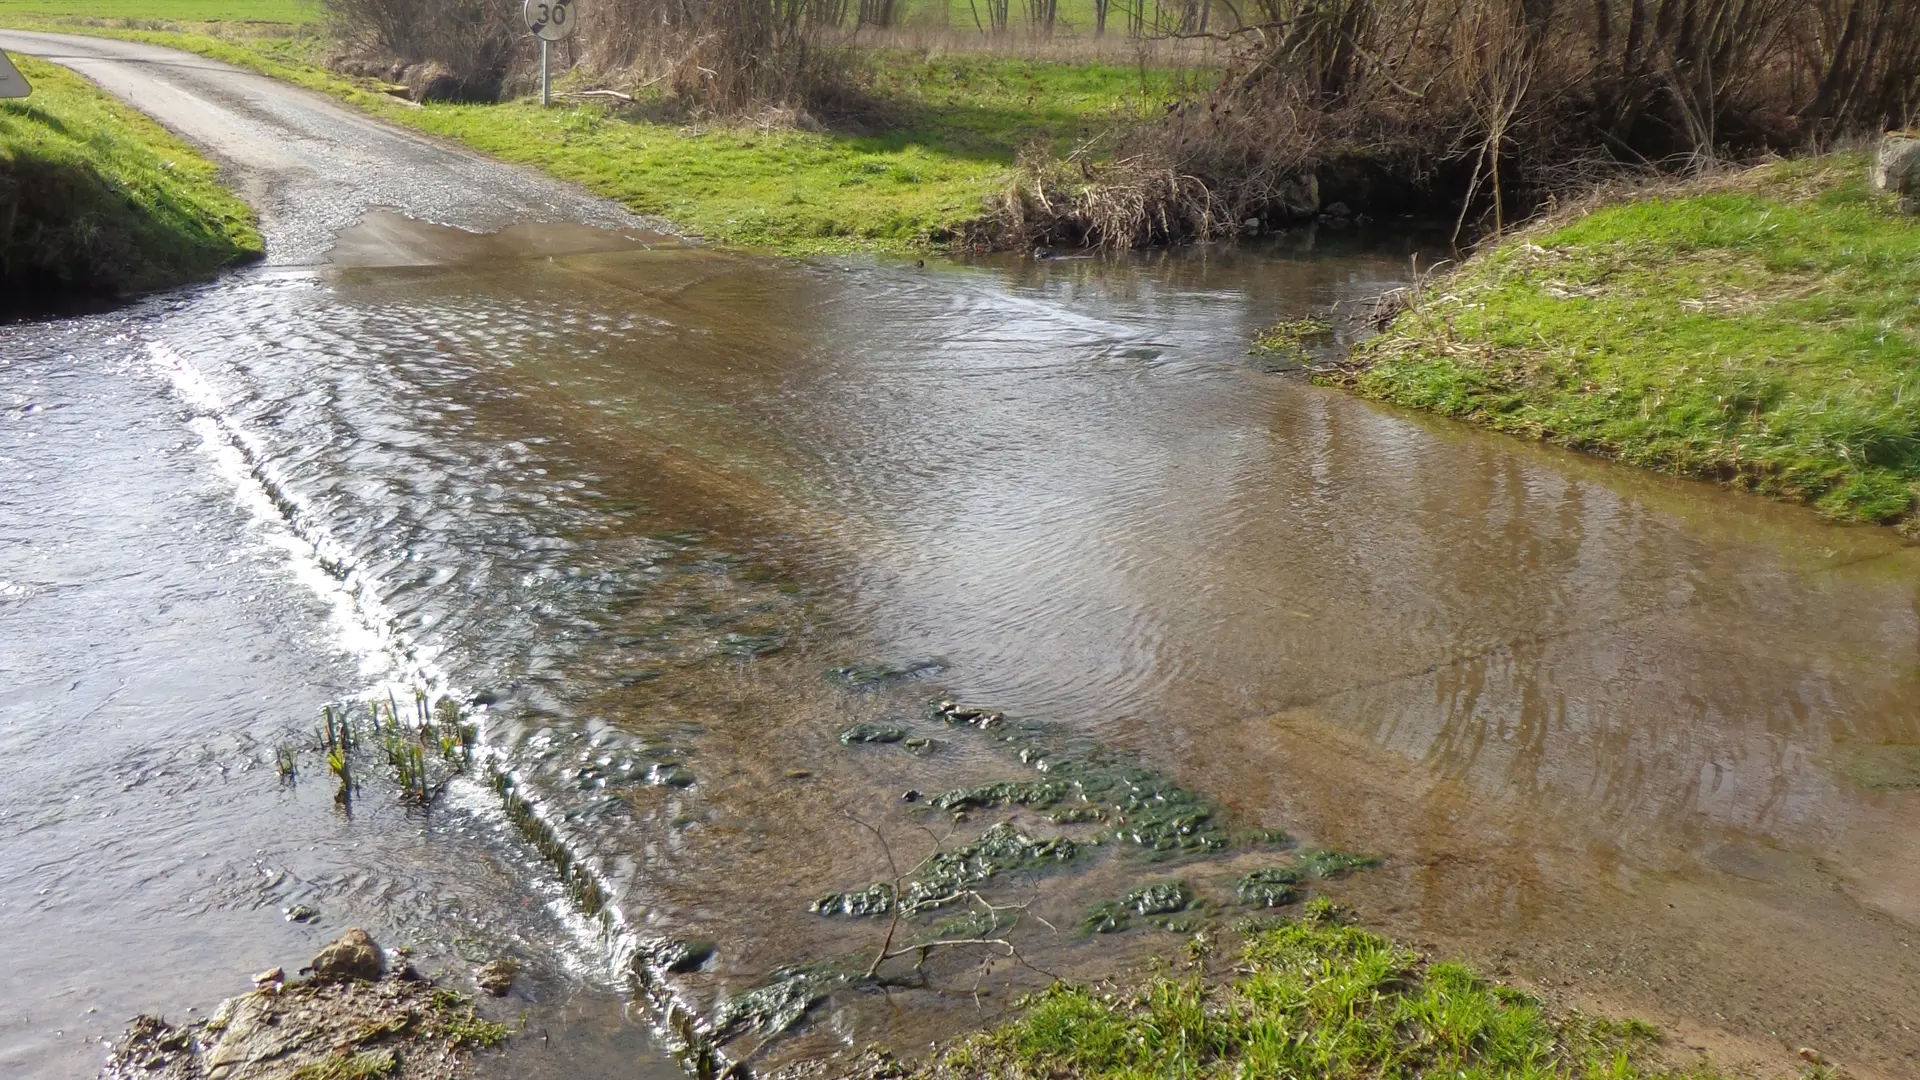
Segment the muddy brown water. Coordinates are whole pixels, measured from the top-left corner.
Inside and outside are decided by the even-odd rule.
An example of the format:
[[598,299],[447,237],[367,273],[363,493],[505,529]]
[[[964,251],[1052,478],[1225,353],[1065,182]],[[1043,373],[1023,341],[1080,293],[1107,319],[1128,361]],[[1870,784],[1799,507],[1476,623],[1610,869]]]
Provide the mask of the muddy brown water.
[[[1646,1016],[1731,1064],[1784,1073],[1804,1044],[1866,1076],[1920,1073],[1920,773],[1920,554],[1884,531],[1834,528],[1804,512],[1402,414],[1262,371],[1244,355],[1255,328],[1398,284],[1413,246],[1401,238],[1294,237],[1260,249],[1200,249],[1117,261],[783,262],[565,226],[479,237],[378,214],[341,237],[330,267],[258,269],[117,314],[4,330],[0,574],[0,918],[7,926],[0,1068],[19,1076],[84,1074],[127,1014],[208,1005],[356,923],[458,982],[477,961],[508,953],[529,968],[501,1015],[528,1017],[515,1075],[674,1075],[673,1034],[628,980],[636,947],[666,939],[714,943],[709,962],[654,986],[701,1026],[732,996],[782,982],[785,970],[864,971],[887,922],[810,913],[817,897],[865,887],[1000,824],[1080,843],[1073,862],[1006,874],[902,932],[955,934],[968,907],[999,905],[1018,955],[979,945],[890,961],[884,985],[843,984],[779,1038],[747,1025],[720,1035],[727,1056],[765,1067],[880,1042],[905,1052],[991,1019],[1055,975],[1089,980],[1185,952],[1183,936],[1136,922],[1126,934],[1079,933],[1088,906],[1148,882],[1182,879],[1207,901],[1192,925],[1233,921],[1236,876],[1322,846],[1381,855],[1381,868],[1312,884],[1381,928],[1587,1008]],[[476,774],[428,812],[401,806],[376,774],[346,817],[309,746],[319,704],[416,684],[479,699],[485,751],[605,893],[605,913],[586,912]],[[937,693],[1035,725],[1061,758],[1092,753],[1210,803],[1226,849],[1156,854],[1029,806],[933,812],[926,796],[972,784],[1043,777],[993,734],[927,717]],[[862,721],[934,740],[930,753],[837,738]],[[863,663],[903,669],[869,687],[827,673]],[[301,777],[277,777],[277,746],[301,747]]]

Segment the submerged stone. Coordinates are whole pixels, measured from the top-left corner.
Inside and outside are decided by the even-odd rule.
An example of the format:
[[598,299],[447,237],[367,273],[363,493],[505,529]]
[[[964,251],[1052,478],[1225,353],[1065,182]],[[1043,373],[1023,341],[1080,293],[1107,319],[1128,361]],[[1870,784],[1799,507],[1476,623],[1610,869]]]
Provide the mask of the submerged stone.
[[385,973],[385,954],[362,928],[350,928],[342,937],[326,946],[315,956],[306,970],[311,972],[315,980],[377,980]]
[[858,724],[839,734],[839,741],[844,745],[881,743],[885,744],[899,742],[907,738],[909,733],[902,727],[867,722]]
[[756,658],[780,651],[786,643],[786,634],[780,630],[758,634],[738,633],[729,633],[723,636],[719,643],[719,651],[724,654],[744,658]]
[[842,666],[831,669],[827,672],[829,678],[859,689],[869,689],[944,670],[948,666],[945,660],[937,657],[923,657],[895,664],[875,663]]
[[683,788],[693,785],[696,780],[694,774],[683,766],[673,763],[657,763],[651,767],[647,775],[647,783],[653,786],[661,786]]
[[1294,867],[1275,867],[1255,870],[1242,877],[1236,886],[1236,896],[1240,903],[1250,906],[1263,908],[1284,906],[1293,903],[1298,897],[1297,886],[1306,875]]
[[519,973],[519,965],[510,959],[501,958],[491,961],[475,971],[475,985],[492,996],[503,996],[509,992]]
[[388,978],[377,981],[313,981],[273,985],[225,1001],[209,1020],[177,1029],[151,1016],[137,1017],[101,1073],[112,1080],[306,1080],[396,1075],[404,1060],[407,1076],[428,1080],[447,1080],[472,1074],[467,1049],[498,1045],[508,1036],[505,1027],[479,1019],[470,999],[421,979]]
[[642,941],[636,954],[635,961],[671,973],[685,973],[701,968],[717,949],[713,942],[700,939],[688,940],[657,938]]

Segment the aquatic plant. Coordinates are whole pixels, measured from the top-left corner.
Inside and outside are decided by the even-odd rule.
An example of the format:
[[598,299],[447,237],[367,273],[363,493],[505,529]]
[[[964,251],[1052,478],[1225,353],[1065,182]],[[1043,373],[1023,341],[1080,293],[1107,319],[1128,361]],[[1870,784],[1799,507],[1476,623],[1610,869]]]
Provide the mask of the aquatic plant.
[[1303,852],[1298,856],[1298,865],[1308,873],[1318,877],[1328,878],[1341,876],[1352,871],[1377,867],[1382,861],[1374,856],[1344,852],[1331,849],[1317,849]]
[[1298,885],[1306,875],[1295,867],[1272,867],[1255,870],[1243,876],[1236,885],[1236,897],[1240,903],[1259,908],[1279,907],[1292,903],[1298,898]]
[[292,746],[285,744],[276,746],[276,767],[279,778],[283,781],[291,781],[297,777],[297,753]]
[[1080,852],[1073,840],[1062,838],[1038,839],[1023,833],[1010,823],[1000,823],[986,830],[977,840],[950,851],[939,851],[928,858],[902,892],[901,905],[906,912],[912,913],[942,906],[963,898],[971,888],[1003,873],[1049,869],[1072,861]]
[[1081,921],[1080,928],[1084,933],[1093,934],[1119,933],[1128,929],[1132,912],[1124,902],[1108,899],[1095,904]]
[[891,913],[894,905],[894,886],[885,882],[872,885],[865,890],[832,894],[820,898],[808,907],[810,911],[825,916],[845,915],[859,917],[875,917]]
[[1181,911],[1187,908],[1194,900],[1194,893],[1183,881],[1171,881],[1145,885],[1135,889],[1126,896],[1124,902],[1125,906],[1143,916],[1165,915]]
[[935,796],[933,804],[950,810],[968,806],[1023,805],[1038,809],[1052,808],[1077,796],[1081,805],[1054,816],[1057,821],[1107,820],[1114,826],[1105,838],[1162,854],[1226,850],[1231,838],[1211,803],[1156,771],[1142,767],[1110,751],[1095,746],[1074,746],[1050,724],[1031,720],[1010,720],[1003,713],[979,707],[960,705],[947,698],[935,698],[927,706],[928,717],[994,734],[1019,760],[1045,775],[1043,780],[982,785]]
[[930,798],[929,804],[939,809],[954,810],[1019,805],[1042,809],[1051,807],[1068,797],[1072,789],[1065,781],[1044,780],[1038,781],[996,782],[950,791]]
[[777,1034],[793,1027],[810,1008],[848,980],[846,975],[809,967],[787,967],[773,972],[768,983],[753,990],[726,998],[716,1007],[713,1017],[713,1030],[724,1037],[746,1027],[767,1035]]

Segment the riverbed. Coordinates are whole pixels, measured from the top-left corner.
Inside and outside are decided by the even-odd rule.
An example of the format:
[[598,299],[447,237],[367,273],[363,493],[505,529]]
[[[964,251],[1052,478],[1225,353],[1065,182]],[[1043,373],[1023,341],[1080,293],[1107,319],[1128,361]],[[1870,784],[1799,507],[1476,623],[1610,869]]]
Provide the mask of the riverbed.
[[[1311,883],[1376,927],[1589,1009],[1644,1016],[1724,1060],[1786,1071],[1803,1045],[1870,1077],[1919,1069],[1920,922],[1920,553],[1885,530],[1835,528],[1807,512],[1368,405],[1248,357],[1257,328],[1359,302],[1405,281],[1417,241],[1394,231],[1305,230],[1267,242],[1106,259],[772,260],[638,232],[551,224],[472,234],[378,210],[331,234],[322,259],[274,263],[114,313],[2,330],[0,746],[0,915],[8,929],[0,1066],[14,1076],[83,1075],[128,1015],[207,1006],[357,924],[452,980],[503,954],[529,971],[504,1007],[530,1016],[514,1074],[677,1076],[686,1036],[763,1067],[880,1044],[907,1054],[1005,1013],[1024,989],[1122,972],[1234,917],[1237,875],[1320,848],[1377,855],[1380,866]],[[486,762],[420,809],[373,769],[348,812],[315,749],[321,713],[417,689],[466,703]],[[915,919],[916,934],[990,907],[993,945],[947,948],[860,981],[890,922],[810,911],[823,898],[893,880],[998,828],[1073,845],[1073,858],[1026,863]],[[933,807],[939,794],[1095,761],[1156,798],[1207,812],[1167,845],[1070,800]],[[1081,933],[1090,905],[1175,878],[1211,901],[1186,924]],[[812,975],[790,1030],[725,1003]],[[588,901],[525,826],[533,816],[592,884]],[[710,942],[712,956],[667,972],[659,948]],[[899,741],[842,740],[862,723]]]

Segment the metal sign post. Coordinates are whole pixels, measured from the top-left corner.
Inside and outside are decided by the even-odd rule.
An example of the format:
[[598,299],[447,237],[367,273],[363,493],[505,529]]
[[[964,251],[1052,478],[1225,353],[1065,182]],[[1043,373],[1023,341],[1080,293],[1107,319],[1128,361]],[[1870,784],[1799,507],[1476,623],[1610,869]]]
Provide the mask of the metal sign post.
[[31,86],[2,50],[0,52],[0,99],[23,98],[30,94]]
[[529,29],[540,41],[541,102],[543,107],[550,106],[550,46],[552,42],[563,40],[572,35],[576,26],[578,13],[577,0],[525,0],[522,17]]

